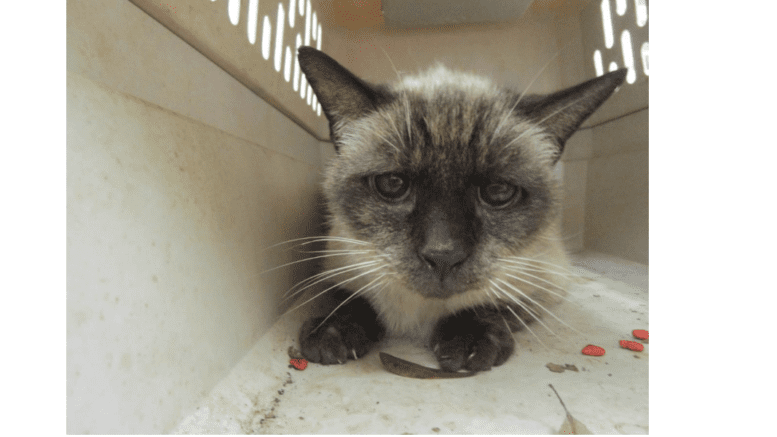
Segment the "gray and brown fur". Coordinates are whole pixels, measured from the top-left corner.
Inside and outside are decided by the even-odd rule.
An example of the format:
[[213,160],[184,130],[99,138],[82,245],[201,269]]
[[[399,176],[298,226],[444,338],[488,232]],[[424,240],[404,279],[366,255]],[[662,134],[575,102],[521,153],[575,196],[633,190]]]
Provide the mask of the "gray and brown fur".
[[[497,86],[488,79],[437,67],[416,76],[404,77],[394,86],[375,86],[362,81],[326,55],[309,47],[299,49],[299,61],[330,122],[330,131],[338,154],[325,172],[324,190],[329,216],[328,250],[340,251],[326,259],[325,270],[355,268],[332,279],[335,283],[348,280],[334,291],[343,305],[325,318],[309,319],[300,332],[302,351],[308,360],[330,364],[360,357],[387,333],[422,339],[433,350],[444,370],[485,370],[507,360],[515,347],[511,332],[536,319],[564,295],[567,261],[560,237],[561,190],[553,170],[567,140],[581,124],[625,79],[624,69],[548,96],[531,96]],[[398,183],[402,197],[393,201],[378,183]],[[506,192],[507,204],[497,204],[487,188]]]

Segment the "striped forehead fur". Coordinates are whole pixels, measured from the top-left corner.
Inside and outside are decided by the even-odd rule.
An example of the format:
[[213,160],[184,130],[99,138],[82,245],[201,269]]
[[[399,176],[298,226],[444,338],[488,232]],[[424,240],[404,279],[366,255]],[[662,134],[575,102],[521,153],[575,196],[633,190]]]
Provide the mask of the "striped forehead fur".
[[544,130],[531,121],[521,118],[514,110],[521,95],[499,89],[489,79],[465,73],[453,72],[439,66],[417,75],[406,77],[391,89],[394,97],[391,102],[360,118],[336,125],[343,156],[364,157],[367,152],[371,155],[379,154],[393,161],[396,168],[420,168],[440,162],[454,163],[449,158],[472,167],[484,168],[496,160],[506,160],[524,150],[523,157],[549,166],[557,159],[558,148]]

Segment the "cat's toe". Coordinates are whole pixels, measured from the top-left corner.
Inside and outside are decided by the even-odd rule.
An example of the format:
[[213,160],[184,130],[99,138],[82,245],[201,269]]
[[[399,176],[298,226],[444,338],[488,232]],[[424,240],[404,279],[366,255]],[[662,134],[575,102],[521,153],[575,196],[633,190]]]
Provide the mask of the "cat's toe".
[[503,364],[512,353],[514,348],[514,341],[508,331],[506,336],[502,333],[488,333],[473,343],[471,350],[464,365],[465,369],[471,371],[481,371],[488,370],[493,367]]
[[307,320],[300,332],[300,349],[302,356],[309,361],[324,364],[343,364],[349,359],[357,359],[368,352],[375,340],[371,338],[363,327],[357,323],[345,321],[335,316],[325,321],[324,317]]
[[434,346],[434,352],[437,360],[441,368],[446,371],[458,371],[464,366],[467,356],[467,342],[462,338],[456,338],[446,341],[442,341]]
[[324,364],[343,364],[348,360],[347,354],[348,350],[342,334],[336,325],[330,324],[320,325],[325,318],[321,317],[308,320],[303,326],[300,332],[300,350],[303,357],[309,361]]

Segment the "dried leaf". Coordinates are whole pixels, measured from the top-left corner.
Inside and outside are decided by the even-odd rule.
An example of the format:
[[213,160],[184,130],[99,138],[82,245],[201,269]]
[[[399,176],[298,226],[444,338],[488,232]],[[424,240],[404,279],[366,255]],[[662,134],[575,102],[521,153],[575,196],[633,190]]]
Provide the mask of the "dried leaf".
[[559,434],[589,435],[593,433],[580,422],[571,415],[567,409],[563,401],[558,393],[555,389],[552,384],[549,384],[550,388],[554,391],[566,413],[566,417],[559,430]]
[[458,378],[473,376],[479,372],[447,372],[439,369],[435,369],[427,367],[401,359],[386,353],[380,351],[379,356],[384,369],[392,373],[402,376],[420,379],[435,379]]
[[571,415],[567,414],[566,418],[562,424],[559,430],[559,434],[566,435],[591,435],[592,433],[582,423],[577,420]]

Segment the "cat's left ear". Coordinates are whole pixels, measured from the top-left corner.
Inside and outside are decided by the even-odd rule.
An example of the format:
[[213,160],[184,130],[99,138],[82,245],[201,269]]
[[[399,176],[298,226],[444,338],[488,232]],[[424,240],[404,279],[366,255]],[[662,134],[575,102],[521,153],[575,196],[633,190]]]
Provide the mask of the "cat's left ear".
[[525,99],[526,103],[522,103],[516,110],[539,124],[551,133],[556,139],[559,145],[559,152],[558,157],[560,157],[565,143],[587,118],[609,98],[618,86],[624,82],[628,69],[620,69],[567,89],[541,97],[533,96]]
[[386,101],[387,97],[380,88],[367,83],[357,77],[336,61],[322,52],[310,47],[299,47],[298,52],[298,59],[300,66],[318,99],[330,124],[330,135],[337,151],[340,141],[338,130],[343,124],[363,116],[377,108],[379,104]]

